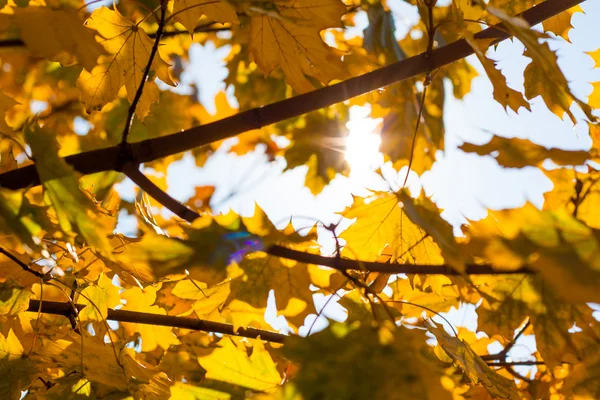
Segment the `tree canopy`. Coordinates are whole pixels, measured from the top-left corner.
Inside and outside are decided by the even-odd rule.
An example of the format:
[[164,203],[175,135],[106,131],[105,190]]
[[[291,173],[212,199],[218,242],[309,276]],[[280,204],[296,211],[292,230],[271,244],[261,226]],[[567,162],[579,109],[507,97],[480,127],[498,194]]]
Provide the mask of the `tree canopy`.
[[[80,0],[0,0],[0,397],[4,399],[296,399],[600,399],[600,330],[594,311],[600,301],[600,229],[598,188],[600,81],[587,100],[575,95],[550,43],[569,40],[572,15],[582,12],[579,0],[124,0],[106,6]],[[478,71],[466,58],[472,54],[493,86],[493,98],[511,115],[529,110],[537,96],[557,116],[586,126],[592,146],[584,150],[552,149],[526,139],[493,136],[487,144],[463,143],[461,151],[494,158],[499,167],[516,170],[539,168],[554,184],[540,208],[528,203],[518,208],[489,211],[487,216],[453,229],[430,196],[407,189],[409,173],[422,176],[445,150],[445,98],[465,98]],[[348,174],[349,166],[343,152],[351,106],[369,106],[370,117],[380,119],[381,149],[386,163],[401,175],[399,184],[358,197],[338,214],[349,222],[347,229],[317,221],[304,229],[272,221],[257,204],[253,216],[213,212],[215,186],[196,186],[192,197],[182,204],[167,194],[168,167],[190,154],[200,169],[219,152],[240,155],[261,151],[270,162],[285,160],[286,170],[305,168],[305,187],[316,196],[337,176]],[[216,94],[214,113],[199,101],[199,86],[186,95],[173,89],[189,65],[189,48],[196,43],[226,50],[227,93]],[[522,89],[509,85],[490,50],[508,38],[522,43],[527,61]],[[402,38],[388,3],[405,1],[419,16]],[[462,307],[476,308],[477,331],[453,326],[443,314]],[[344,307],[346,319],[317,332],[314,323],[332,301]],[[285,317],[291,333],[278,333],[265,319],[266,312]],[[136,199],[123,198],[118,186],[127,177],[137,185]],[[121,234],[116,224],[125,216],[136,218],[135,234]],[[525,336],[535,339],[535,350],[515,352]],[[359,17],[369,20],[363,32],[355,30]],[[600,49],[589,54],[600,68]],[[322,248],[323,241],[333,242],[333,253]],[[317,307],[317,294],[328,300]]]

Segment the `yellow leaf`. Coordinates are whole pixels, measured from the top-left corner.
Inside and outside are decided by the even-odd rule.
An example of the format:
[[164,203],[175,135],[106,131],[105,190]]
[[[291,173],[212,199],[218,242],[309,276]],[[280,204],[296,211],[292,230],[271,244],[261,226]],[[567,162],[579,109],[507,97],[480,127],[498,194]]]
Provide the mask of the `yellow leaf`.
[[468,143],[463,144],[459,148],[463,151],[480,155],[491,155],[495,153],[494,157],[499,165],[508,168],[522,168],[528,166],[539,166],[548,158],[558,165],[583,165],[590,157],[589,151],[566,150],[555,148],[547,148],[536,144],[526,139],[514,138],[505,138],[498,136],[493,136],[491,140],[486,144],[482,145],[476,145]]
[[230,394],[220,391],[179,382],[175,382],[170,388],[171,397],[168,399],[175,400],[228,400],[232,397]]
[[201,318],[220,308],[225,302],[229,296],[230,292],[230,283],[226,282],[213,286],[209,287],[206,283],[189,279],[178,281],[172,291],[172,294],[183,299],[196,300],[192,306],[197,315]]
[[475,384],[480,384],[495,398],[515,400],[521,399],[518,389],[513,381],[500,375],[489,366],[485,362],[481,357],[477,355],[467,343],[455,337],[449,335],[444,329],[437,327],[429,327],[429,331],[434,334],[439,344],[444,350],[460,367],[463,370],[470,381]]
[[570,42],[568,34],[571,28],[573,28],[571,21],[573,15],[578,12],[584,13],[583,9],[578,5],[547,19],[543,23],[543,27],[545,31],[549,31],[560,37],[564,38],[566,41]]
[[354,197],[354,203],[340,214],[349,219],[357,218],[355,222],[339,236],[347,242],[342,254],[348,257],[366,260],[373,260],[377,259],[387,244],[392,255],[390,262],[424,263],[428,264],[443,263],[440,251],[425,231],[412,222],[401,207],[399,199],[395,194],[379,192],[368,198]]
[[600,48],[598,48],[598,49],[592,52],[588,52],[587,54],[591,56],[595,63],[595,68],[600,68]]
[[239,24],[235,8],[228,0],[174,0],[173,9],[173,13],[175,21],[179,22],[192,34],[202,16],[206,16],[207,20],[223,23]]
[[[98,65],[90,72],[83,71],[76,82],[81,94],[81,100],[84,104],[88,112],[102,107],[116,98],[121,86],[126,86],[128,101],[132,102],[141,83],[153,44],[153,40],[136,24],[128,20],[116,10],[111,10],[103,6],[95,10],[88,21],[88,26],[97,30],[100,35],[106,39],[101,42],[109,55],[101,58]],[[142,120],[149,114],[151,103],[158,101],[159,93],[154,77],[150,76],[145,84],[143,93],[136,108],[136,115]],[[168,69],[168,63],[160,56],[160,49],[154,59],[151,70],[159,79],[168,84],[173,85]]]
[[22,396],[21,392],[28,389],[32,379],[31,375],[37,373],[35,363],[25,355],[23,346],[11,328],[6,335],[0,332],[0,373],[2,377],[0,380],[0,398],[10,400],[19,400]]
[[230,338],[223,338],[219,343],[219,347],[207,356],[198,356],[198,363],[207,371],[206,378],[213,379],[237,385],[253,390],[260,391],[267,391],[274,390],[281,382],[281,377],[270,355],[265,349],[261,342],[257,340],[253,342],[252,354],[248,356],[244,344],[235,345]]
[[122,304],[120,299],[119,290],[106,275],[102,274],[97,282],[85,288],[81,293],[78,303],[87,306],[79,312],[79,318],[83,321],[99,321],[106,320],[108,313],[108,309]]
[[488,5],[488,12],[501,20],[509,31],[519,39],[526,46],[525,56],[531,58],[532,62],[527,66],[524,73],[525,83],[525,96],[529,100],[540,95],[548,108],[558,116],[562,118],[565,112],[575,124],[576,120],[570,109],[571,103],[576,102],[590,120],[595,122],[596,118],[592,113],[590,106],[581,101],[571,92],[568,82],[557,63],[557,57],[546,42],[540,43],[538,39],[543,39],[544,35],[530,28],[528,23],[521,18],[508,16],[504,11]]
[[271,74],[277,67],[281,67],[285,75],[287,83],[300,94],[314,89],[314,85],[307,79],[307,75],[315,78],[322,83],[327,83],[334,79],[344,79],[347,75],[341,57],[331,48],[324,43],[320,35],[320,30],[340,26],[341,17],[346,11],[344,4],[338,0],[276,0],[274,9],[267,10],[255,9],[251,19],[251,30],[249,48],[254,60],[266,75]]
[[[158,347],[166,350],[172,345],[179,345],[179,341],[172,332],[172,328],[167,326],[156,326],[145,324],[131,323],[123,322],[123,328],[127,335],[132,336],[137,333],[141,339],[141,352],[148,352],[153,351]],[[122,293],[122,297],[127,303],[121,309],[132,311],[161,315],[167,315],[166,311],[157,305],[153,305],[156,300],[156,293],[161,284],[153,286],[148,286],[143,289],[135,287],[126,290]]]
[[33,293],[28,289],[21,288],[5,283],[0,283],[0,316],[9,315],[13,316],[18,314],[27,310],[29,306],[29,300]]
[[1,92],[0,93],[0,133],[7,135],[11,134],[13,130],[6,122],[6,113],[13,107],[19,103],[10,97]]
[[600,109],[600,81],[596,82],[591,83],[593,87],[593,91],[590,95],[588,99],[588,103],[592,108],[596,109]]
[[53,10],[48,7],[37,7],[31,6],[24,8],[16,8],[15,13],[15,21],[20,31],[21,37],[29,49],[34,55],[48,58],[61,60],[61,55],[65,52],[76,57],[78,61],[87,71],[91,71],[97,64],[98,57],[105,54],[103,47],[96,41],[94,31],[85,27],[83,22],[75,11],[63,10]]
[[56,212],[61,229],[68,235],[73,235],[76,231],[93,247],[106,256],[110,255],[111,249],[107,237],[112,232],[114,220],[98,213],[95,205],[91,199],[80,190],[78,181],[73,168],[62,159],[58,157],[58,148],[54,135],[45,129],[40,129],[37,124],[25,126],[25,136],[31,148],[32,154],[36,161],[35,165],[46,193]]
[[509,87],[506,82],[506,79],[500,70],[497,69],[495,62],[487,58],[485,54],[491,41],[487,40],[486,41],[476,40],[472,37],[466,37],[466,39],[469,44],[474,50],[477,57],[482,64],[494,88],[493,94],[495,100],[499,102],[506,110],[508,106],[517,113],[521,106],[530,111],[530,104],[524,99],[523,94]]

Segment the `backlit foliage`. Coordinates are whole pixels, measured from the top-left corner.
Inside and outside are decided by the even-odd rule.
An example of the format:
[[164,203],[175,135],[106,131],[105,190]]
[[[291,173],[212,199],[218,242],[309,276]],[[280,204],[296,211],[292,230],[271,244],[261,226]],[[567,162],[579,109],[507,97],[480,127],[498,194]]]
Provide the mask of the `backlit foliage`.
[[[600,87],[597,82],[587,102],[573,93],[548,42],[569,40],[572,16],[582,11],[578,5],[554,15],[534,30],[519,14],[545,2],[538,0],[387,0],[123,0],[113,4],[72,0],[0,0],[0,398],[5,399],[296,399],[600,399],[600,332],[592,303],[600,303],[600,231],[598,185]],[[554,114],[588,126],[592,144],[588,150],[551,149],[524,139],[495,136],[486,144],[462,144],[461,151],[495,158],[500,168],[538,168],[554,183],[540,210],[528,203],[521,208],[491,211],[486,218],[463,225],[461,235],[440,216],[441,210],[424,193],[412,193],[403,187],[356,197],[339,215],[352,221],[345,231],[319,224],[297,232],[292,223],[280,230],[258,205],[252,217],[212,213],[213,186],[198,186],[187,202],[189,221],[162,212],[167,168],[183,156],[174,150],[165,157],[152,157],[152,147],[129,147],[127,143],[177,143],[187,130],[318,89],[326,99],[332,85],[459,41],[473,52],[493,86],[493,98],[509,113],[531,110],[530,100],[539,97]],[[264,120],[260,111],[250,112],[236,143],[215,140],[203,147],[188,148],[199,169],[218,151],[242,156],[257,150],[271,162],[286,160],[286,169],[305,168],[305,187],[317,196],[336,175],[350,173],[343,153],[350,106],[370,105],[371,118],[381,118],[381,152],[394,169],[421,175],[432,168],[445,144],[444,103],[449,96],[460,100],[470,93],[476,69],[461,56],[442,66],[431,56],[432,67],[380,90],[329,102],[324,109],[305,104],[302,116]],[[225,82],[240,108],[223,92],[215,95],[216,113],[207,112],[196,96],[173,91],[188,63],[189,48],[195,42],[227,50]],[[478,33],[499,22],[503,31],[525,46],[524,91],[513,89],[489,53],[496,39]],[[331,296],[347,311],[347,318],[315,333],[310,321],[322,311],[313,296]],[[136,156],[153,160],[144,164],[155,187],[130,177],[142,186],[135,201],[121,199],[117,184],[139,167]],[[454,307],[477,307],[477,332],[451,326],[438,316]],[[406,2],[420,17],[404,37],[398,37],[388,2]],[[286,318],[291,334],[282,339],[265,320],[269,296],[274,296],[275,315]],[[93,153],[79,171],[63,157],[112,146],[119,152]],[[516,360],[508,353],[525,335],[535,339],[536,348]],[[125,235],[116,230],[118,219],[128,214],[136,217],[137,232]],[[169,317],[178,317],[208,325],[175,325]],[[334,240],[334,254],[321,254],[321,243]],[[352,29],[360,16],[369,22],[362,34]],[[316,265],[320,255],[328,256],[328,267]],[[600,67],[600,50],[588,53]],[[97,162],[111,167],[89,170]],[[489,353],[492,343],[503,350]],[[437,275],[425,273],[440,265]]]

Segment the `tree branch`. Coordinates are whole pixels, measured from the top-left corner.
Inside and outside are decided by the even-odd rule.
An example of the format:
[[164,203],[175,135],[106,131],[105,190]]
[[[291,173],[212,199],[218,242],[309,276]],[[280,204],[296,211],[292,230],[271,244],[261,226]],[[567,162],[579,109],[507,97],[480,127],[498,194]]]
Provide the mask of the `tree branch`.
[[[396,263],[383,263],[354,260],[342,258],[327,257],[315,254],[307,253],[294,250],[285,247],[274,245],[264,251],[271,255],[304,263],[326,266],[335,269],[342,271],[353,270],[386,273],[396,274],[403,273],[408,274],[449,275],[462,275],[462,273],[448,265]],[[466,269],[465,274],[474,275],[497,275],[520,274],[530,274],[535,272],[533,270],[526,268],[511,271],[503,270],[499,270],[489,265],[468,264]]]
[[6,250],[4,248],[0,247],[0,253],[4,254],[7,257],[12,261],[18,265],[25,271],[30,273],[44,280],[46,280],[50,277],[38,271],[32,269],[12,254]]
[[[161,326],[166,326],[194,330],[209,332],[252,338],[259,338],[266,341],[278,343],[283,343],[284,339],[286,335],[276,332],[259,329],[250,327],[246,328],[239,328],[236,333],[233,325],[229,324],[206,320],[183,317],[138,312],[122,310],[108,309],[107,320]],[[28,312],[39,312],[47,314],[61,315],[67,317],[73,312],[73,307],[70,303],[50,301],[30,300]],[[78,304],[74,306],[79,310],[83,309],[85,305]]]
[[[177,133],[131,144],[131,160],[124,160],[139,163],[147,162],[195,148],[245,132],[305,114],[318,109],[329,106],[389,85],[408,79],[444,66],[473,54],[472,47],[462,39],[434,50],[429,54],[424,53],[342,82],[265,106],[245,111],[223,119]],[[122,164],[119,145],[69,156],[64,159],[81,173],[88,174],[115,169]],[[542,3],[527,10],[520,15],[531,24],[535,25],[584,1],[585,0],[547,0]],[[24,167],[0,174],[0,186],[12,189],[18,189],[41,183],[34,165]],[[495,44],[508,38],[509,34],[500,27],[488,28],[476,34],[475,37],[492,39]]]

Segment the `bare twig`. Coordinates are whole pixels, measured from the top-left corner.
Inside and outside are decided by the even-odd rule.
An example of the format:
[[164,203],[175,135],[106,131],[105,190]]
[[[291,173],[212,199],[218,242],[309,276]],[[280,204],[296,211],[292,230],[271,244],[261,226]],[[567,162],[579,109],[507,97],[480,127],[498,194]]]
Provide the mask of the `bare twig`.
[[[473,54],[473,49],[465,40],[461,39],[432,51],[415,56],[351,79],[259,108],[251,109],[217,121],[170,135],[131,144],[131,161],[138,163],[147,162],[195,148],[245,132],[308,113],[315,110],[332,105],[386,86],[432,71]],[[122,165],[120,145],[65,157],[65,161],[84,174],[88,174],[115,169]],[[520,15],[532,25],[537,24],[584,1],[585,0],[546,0]],[[2,173],[0,177],[0,186],[12,189],[19,189],[40,183],[36,169],[33,165]],[[506,39],[511,36],[500,28],[490,27],[476,34],[474,37],[492,39],[492,45]]]
[[494,354],[484,355],[480,357],[485,360],[505,360],[509,352],[514,346],[518,340],[523,334],[530,325],[531,321],[529,318],[527,321],[510,342],[505,346],[503,350],[498,353]]
[[[107,320],[172,327],[246,337],[251,338],[259,338],[266,341],[280,343],[284,341],[286,335],[280,333],[248,327],[249,328],[240,328],[236,331],[233,325],[229,324],[206,320],[183,317],[163,315],[121,310],[108,309]],[[36,312],[40,309],[42,313],[60,315],[68,317],[72,312],[72,305],[66,302],[62,302],[30,300],[28,311]],[[83,309],[85,305],[78,304],[74,306],[79,310]]]

